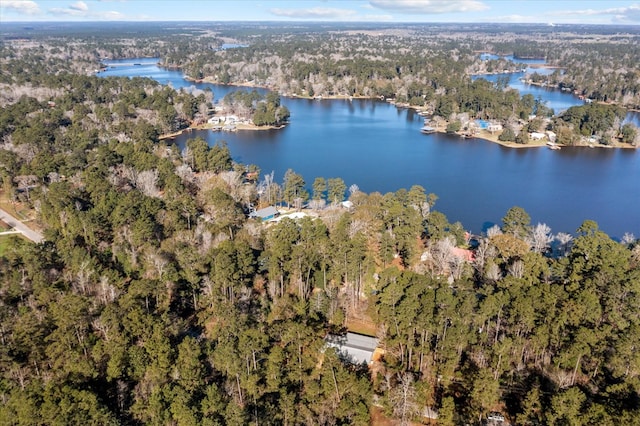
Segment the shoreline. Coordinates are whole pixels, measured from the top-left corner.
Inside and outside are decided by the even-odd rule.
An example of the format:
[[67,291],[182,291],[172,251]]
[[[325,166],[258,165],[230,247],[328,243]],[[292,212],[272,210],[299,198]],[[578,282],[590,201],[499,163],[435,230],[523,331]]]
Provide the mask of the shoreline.
[[[522,149],[548,147],[547,140],[543,140],[531,141],[526,144],[519,144],[515,142],[507,141],[500,141],[498,138],[501,132],[492,133],[487,130],[480,130],[479,132],[465,139],[477,139],[496,144],[507,148]],[[591,148],[618,149],[625,149],[638,150],[640,146],[635,146],[618,142],[611,145],[580,143],[575,145],[555,144],[561,148],[568,147]],[[430,125],[435,129],[435,133],[456,136],[462,138],[467,133],[461,130],[454,133],[450,133],[446,132],[446,128],[449,123],[448,121],[444,121],[436,125]],[[405,107],[420,111],[419,108],[412,106]]]
[[[181,135],[185,133],[190,133],[195,130],[204,130],[226,132],[223,130],[218,130],[214,129],[214,125],[206,123],[208,124],[194,125],[190,126],[184,129],[174,132],[166,134],[160,135],[158,139],[161,140],[172,140]],[[276,130],[280,130],[287,126],[285,124],[278,126],[259,126],[251,124],[236,124],[233,131],[239,131],[246,130],[253,131]]]
[[[249,82],[243,83],[231,83],[223,84],[208,76],[201,79],[196,79],[185,75],[184,78],[189,81],[239,87],[258,88],[275,91],[282,97],[293,99],[322,100],[350,100],[354,99],[365,100],[375,100],[391,104],[399,108],[414,109],[417,113],[424,112],[423,107],[414,106],[403,103],[396,103],[395,100],[386,100],[376,96],[323,95],[313,96],[282,93],[274,88]],[[498,140],[499,134],[492,134],[486,130],[481,130],[479,134],[474,135],[468,139],[479,139],[500,145],[504,147],[517,149],[528,148],[538,148],[547,146],[546,141],[531,141],[527,144],[520,144],[513,142]],[[616,149],[639,149],[640,146],[634,146],[629,144],[615,143],[611,145],[581,143],[573,145],[556,144],[560,147],[582,147]],[[236,130],[273,130],[282,129],[285,125],[277,126],[236,125]],[[211,129],[210,125],[191,126],[176,134],[162,135],[159,139],[172,139],[186,131],[190,131],[194,129],[201,130]],[[437,133],[455,135],[462,137],[465,132],[461,131],[453,133],[447,133],[446,128],[447,122],[443,125],[434,126]],[[534,85],[541,87],[546,87],[557,90],[557,87],[547,86],[540,83],[528,82],[524,83]],[[550,68],[563,68],[559,66],[546,66]],[[636,110],[627,108],[627,111],[633,111],[640,112],[640,110]]]
[[[479,134],[475,134],[467,139],[477,139],[500,145],[507,148],[519,149],[538,148],[548,147],[547,142],[549,141],[531,141],[526,144],[519,144],[515,142],[505,141],[498,140],[499,133],[492,134],[486,130],[481,130]],[[570,148],[574,147],[581,148],[592,148],[615,149],[625,149],[636,150],[640,148],[629,144],[616,143],[611,145],[581,143],[573,145],[557,144],[555,145],[560,148]],[[458,136],[462,138],[465,132],[446,133],[446,124],[443,126],[436,126],[435,129],[436,133]]]

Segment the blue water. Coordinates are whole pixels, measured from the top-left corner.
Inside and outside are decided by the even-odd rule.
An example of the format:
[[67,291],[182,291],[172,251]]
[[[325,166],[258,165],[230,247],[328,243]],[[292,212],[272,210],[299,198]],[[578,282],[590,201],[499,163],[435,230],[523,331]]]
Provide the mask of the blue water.
[[[98,74],[100,77],[118,76],[135,77],[144,77],[153,79],[164,85],[169,85],[175,89],[193,87],[204,90],[207,89],[212,89],[216,100],[220,100],[228,93],[239,90],[256,90],[262,93],[266,93],[266,89],[258,88],[252,89],[221,85],[215,85],[208,83],[201,83],[185,80],[182,71],[164,69],[157,66],[159,58],[137,58],[135,59],[106,60],[102,62],[109,67],[107,70]],[[141,65],[132,65],[133,63],[139,64]]]
[[537,72],[541,74],[550,72],[551,70],[539,68],[527,68],[526,72],[521,72],[502,74],[491,74],[474,76],[473,79],[483,78],[492,82],[496,82],[499,77],[509,76],[508,86],[518,90],[521,96],[528,94],[533,95],[535,99],[540,99],[544,101],[545,105],[553,109],[556,114],[573,106],[583,105],[584,101],[581,100],[576,96],[570,93],[566,93],[556,89],[537,86],[524,83],[520,80],[528,73]]
[[[585,219],[596,220],[605,232],[618,237],[629,231],[640,237],[640,152],[636,150],[592,148],[563,148],[557,152],[545,148],[511,149],[477,139],[464,140],[458,137],[438,134],[425,135],[419,132],[424,120],[411,110],[399,109],[387,103],[367,100],[311,100],[283,98],[281,102],[291,110],[291,124],[282,130],[222,132],[196,131],[176,139],[176,143],[184,144],[189,137],[201,136],[212,144],[225,139],[235,160],[247,164],[257,164],[264,173],[275,172],[276,181],[282,182],[285,171],[290,168],[303,176],[309,187],[316,177],[342,177],[347,185],[356,184],[364,191],[386,193],[417,184],[438,195],[436,209],[446,214],[450,221],[461,221],[466,228],[474,232],[480,232],[500,220],[507,210],[514,205],[522,206],[530,215],[533,223],[542,222],[551,226],[553,232],[574,232]],[[184,81],[181,72],[164,70],[145,64],[139,66],[112,68],[100,75],[144,75],[177,88],[191,86],[213,89],[216,99],[239,88]],[[553,96],[572,96],[561,92],[551,92]]]
[[[556,69],[548,68],[541,68],[538,66],[546,64],[544,59],[528,59],[514,58],[512,54],[502,58],[514,62],[529,65],[523,71],[512,73],[501,73],[473,76],[472,79],[483,78],[494,83],[500,78],[509,77],[508,85],[511,88],[517,89],[521,96],[528,94],[532,95],[537,99],[543,100],[547,106],[553,109],[556,114],[567,109],[572,106],[584,105],[584,101],[580,100],[577,96],[551,88],[546,88],[527,84],[521,81],[527,74],[537,73],[543,75],[547,75],[553,73]],[[488,53],[483,53],[478,56],[482,60],[493,60],[501,58],[500,56]]]

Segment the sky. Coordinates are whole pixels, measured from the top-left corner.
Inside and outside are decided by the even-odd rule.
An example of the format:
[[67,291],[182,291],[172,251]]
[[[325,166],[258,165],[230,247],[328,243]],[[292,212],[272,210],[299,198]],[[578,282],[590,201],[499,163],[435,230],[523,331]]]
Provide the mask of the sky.
[[640,25],[640,1],[594,0],[359,0],[186,0],[179,1],[122,0],[0,0],[0,22],[21,21],[269,21],[389,22],[468,22],[535,23],[631,24]]

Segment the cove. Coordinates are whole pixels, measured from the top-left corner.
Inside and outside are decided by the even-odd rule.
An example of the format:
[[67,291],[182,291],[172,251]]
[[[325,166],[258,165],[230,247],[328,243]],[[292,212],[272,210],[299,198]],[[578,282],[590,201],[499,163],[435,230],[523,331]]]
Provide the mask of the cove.
[[[540,222],[548,224],[554,232],[574,232],[585,219],[595,220],[603,231],[614,237],[621,237],[626,231],[640,236],[640,154],[636,149],[566,148],[555,152],[546,148],[508,148],[478,139],[464,139],[454,136],[419,133],[424,119],[410,110],[397,108],[389,103],[367,100],[314,100],[283,98],[282,102],[291,112],[291,123],[282,130],[224,132],[196,131],[176,137],[176,144],[183,145],[189,138],[200,136],[212,144],[225,140],[235,161],[257,165],[264,174],[274,171],[276,180],[282,182],[284,174],[289,168],[302,175],[310,187],[316,177],[341,177],[347,185],[355,184],[365,192],[389,192],[419,184],[439,197],[435,209],[446,214],[450,222],[460,221],[466,229],[479,233],[500,220],[509,208],[516,205],[524,208],[530,214],[533,224]],[[121,61],[141,63],[136,66],[117,66],[102,72],[101,76],[149,77],[177,88],[193,86],[212,89],[216,100],[222,99],[225,94],[241,88],[186,81],[181,72],[161,69],[156,66],[157,59]]]

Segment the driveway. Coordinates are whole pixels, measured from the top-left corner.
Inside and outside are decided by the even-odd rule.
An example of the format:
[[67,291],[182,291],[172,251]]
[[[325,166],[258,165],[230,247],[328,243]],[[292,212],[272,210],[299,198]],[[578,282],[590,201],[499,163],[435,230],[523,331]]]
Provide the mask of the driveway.
[[27,238],[32,241],[36,243],[40,243],[44,241],[44,238],[42,234],[29,228],[16,218],[4,210],[0,209],[0,219],[6,223],[11,227],[23,234]]

